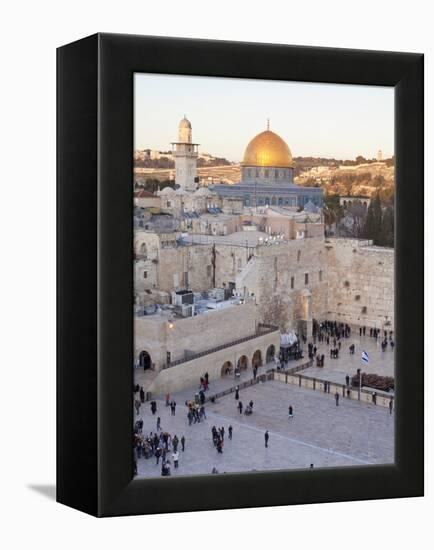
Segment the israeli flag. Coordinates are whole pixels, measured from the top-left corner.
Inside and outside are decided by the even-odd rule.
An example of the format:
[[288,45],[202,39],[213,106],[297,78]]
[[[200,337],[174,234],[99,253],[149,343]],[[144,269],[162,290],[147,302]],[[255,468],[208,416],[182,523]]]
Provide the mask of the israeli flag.
[[362,352],[361,360],[366,363],[369,363],[369,356],[367,352],[365,351]]

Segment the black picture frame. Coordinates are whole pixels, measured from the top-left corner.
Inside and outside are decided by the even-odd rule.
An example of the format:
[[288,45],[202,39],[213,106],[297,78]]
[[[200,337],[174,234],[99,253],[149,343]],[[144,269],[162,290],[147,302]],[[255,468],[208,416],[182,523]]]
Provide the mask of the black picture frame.
[[[57,49],[57,253],[58,257],[57,408],[57,501],[96,516],[109,516],[403,497],[423,495],[424,416],[423,406],[423,55],[417,54],[139,36],[97,34]],[[132,190],[133,114],[133,78],[134,72],[389,86],[395,86],[396,219],[396,360],[395,447],[396,461],[394,465],[281,471],[156,479],[134,479],[131,451],[133,356]]]

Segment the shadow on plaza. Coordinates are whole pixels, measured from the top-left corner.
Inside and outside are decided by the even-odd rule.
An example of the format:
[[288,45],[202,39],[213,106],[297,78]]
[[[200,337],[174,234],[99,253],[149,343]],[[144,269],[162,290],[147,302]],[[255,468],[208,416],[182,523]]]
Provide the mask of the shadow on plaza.
[[54,484],[50,485],[29,484],[28,483],[27,488],[42,495],[51,500],[56,500],[56,487]]

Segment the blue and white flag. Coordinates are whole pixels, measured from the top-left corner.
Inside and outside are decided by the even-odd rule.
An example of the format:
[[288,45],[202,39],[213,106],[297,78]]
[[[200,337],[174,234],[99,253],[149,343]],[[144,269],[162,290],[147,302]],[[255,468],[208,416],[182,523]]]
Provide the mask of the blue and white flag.
[[366,363],[369,363],[369,356],[367,352],[365,351],[362,352],[361,360]]

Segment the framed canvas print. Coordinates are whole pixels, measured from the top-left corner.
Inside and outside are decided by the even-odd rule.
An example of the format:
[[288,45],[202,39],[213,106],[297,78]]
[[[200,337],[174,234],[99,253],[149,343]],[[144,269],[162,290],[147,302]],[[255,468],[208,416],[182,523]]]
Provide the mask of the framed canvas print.
[[108,516],[416,496],[423,495],[423,55],[416,54],[98,34],[58,49],[58,246],[57,501],[97,516]]

